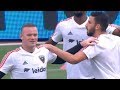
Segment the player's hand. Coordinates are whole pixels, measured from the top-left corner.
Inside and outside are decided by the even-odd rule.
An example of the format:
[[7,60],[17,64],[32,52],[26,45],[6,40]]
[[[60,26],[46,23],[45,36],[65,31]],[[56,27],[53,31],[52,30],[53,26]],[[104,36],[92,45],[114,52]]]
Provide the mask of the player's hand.
[[97,38],[93,37],[91,37],[79,43],[84,47],[91,46],[95,45],[98,41]]

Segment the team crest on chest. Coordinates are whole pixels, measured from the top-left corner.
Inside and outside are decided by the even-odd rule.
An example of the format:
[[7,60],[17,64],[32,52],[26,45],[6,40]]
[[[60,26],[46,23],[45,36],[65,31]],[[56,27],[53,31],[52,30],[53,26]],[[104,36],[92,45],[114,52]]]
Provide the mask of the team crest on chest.
[[45,58],[44,55],[40,55],[39,58],[43,63],[45,62]]

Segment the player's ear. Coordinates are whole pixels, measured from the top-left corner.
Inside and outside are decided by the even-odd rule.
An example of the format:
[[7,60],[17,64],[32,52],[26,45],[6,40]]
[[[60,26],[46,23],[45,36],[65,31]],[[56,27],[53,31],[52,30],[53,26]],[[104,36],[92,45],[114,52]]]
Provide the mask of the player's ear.
[[97,24],[96,27],[96,29],[99,29],[100,28],[100,24]]

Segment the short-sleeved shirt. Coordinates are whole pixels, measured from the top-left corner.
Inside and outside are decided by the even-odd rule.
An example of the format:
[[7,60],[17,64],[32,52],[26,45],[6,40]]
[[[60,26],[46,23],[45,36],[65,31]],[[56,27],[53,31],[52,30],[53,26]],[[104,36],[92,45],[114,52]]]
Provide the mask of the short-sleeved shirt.
[[110,34],[101,34],[98,39],[99,40],[97,44],[94,46],[89,46],[85,49],[83,51],[90,60],[92,64],[93,70],[94,72],[93,73],[96,79],[120,79],[120,37]]
[[[69,17],[71,18],[68,18],[58,23],[58,25],[57,25],[54,33],[52,37],[52,40],[55,42],[60,42],[63,38],[63,50],[65,50],[65,51],[73,47],[85,39],[89,38],[88,37],[87,32],[85,25],[86,25],[89,18],[88,16],[87,19],[84,23],[80,25],[78,24],[74,21],[74,17]],[[84,61],[83,61],[77,64],[71,64],[67,62],[66,61],[67,66],[66,64],[67,75],[67,79],[87,79],[94,78],[92,74],[91,68],[91,64],[90,61],[86,60]]]
[[0,65],[0,71],[6,74],[9,72],[10,72],[10,75],[12,79],[46,79],[47,77],[46,73],[47,69],[47,63],[50,62],[50,63],[54,62],[57,56],[57,55],[51,52],[47,49],[45,47],[39,48],[36,47],[34,52],[32,53],[30,53],[26,51],[21,47],[19,48],[18,48],[14,50],[7,53],[4,57]]
[[[75,22],[74,20],[74,16],[71,17],[66,19],[58,23],[58,25],[57,25],[54,33],[52,37],[52,40],[55,42],[61,42],[59,41],[63,40],[63,50],[65,50],[65,51],[73,47],[79,43],[79,42],[84,40],[88,38],[86,26],[85,25],[87,24],[89,17],[87,17],[87,19],[84,23],[80,25]],[[83,61],[77,64],[74,64],[74,65],[67,62],[66,65],[67,63],[66,67],[67,66],[66,68],[67,72],[67,78],[69,79],[73,78],[72,79],[76,78],[74,79],[85,79],[94,78],[92,74],[91,64],[90,61],[86,60]],[[110,25],[109,25],[106,31],[108,32],[106,33],[113,33],[113,32],[116,28]]]

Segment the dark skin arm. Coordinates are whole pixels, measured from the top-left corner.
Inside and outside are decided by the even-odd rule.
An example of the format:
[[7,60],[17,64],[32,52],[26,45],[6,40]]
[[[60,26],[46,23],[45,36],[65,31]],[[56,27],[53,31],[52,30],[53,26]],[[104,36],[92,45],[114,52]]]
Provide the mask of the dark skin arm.
[[116,27],[116,28],[112,34],[115,35],[120,36],[120,26],[118,25],[112,24],[112,22],[113,24],[116,19],[119,13],[119,11],[107,11],[105,12],[109,15],[109,19],[110,23],[111,24]]
[[[82,47],[87,47],[87,46],[91,45],[91,46],[94,45],[95,43],[97,43],[97,39],[93,37],[88,38],[87,40],[85,40],[79,43],[78,45],[77,45],[72,48],[66,51],[66,53],[65,53],[65,51],[63,51],[60,49],[54,46],[51,45],[49,44],[45,44],[43,46],[44,46],[52,51],[55,53],[56,52],[56,53],[59,57],[57,57],[57,59],[64,60],[66,58],[67,60],[64,61],[67,61],[72,63],[76,63],[79,62],[79,59],[78,58],[73,58],[76,59],[74,62],[73,60],[72,61],[70,57],[64,57],[64,54],[66,54],[66,56],[72,55],[71,54],[74,54],[79,51]],[[84,53],[81,53],[82,57],[80,57],[80,60],[84,60],[86,58],[87,58],[86,55]],[[61,54],[60,52],[62,52]],[[58,53],[57,50],[58,50]],[[53,49],[53,48],[55,48]],[[62,57],[60,58],[60,57]],[[69,60],[70,59],[70,61]],[[64,54],[63,53],[64,53]],[[77,55],[77,54],[76,55]]]
[[[82,47],[79,43],[78,45],[77,45],[66,51],[67,52],[72,53],[70,54],[74,54],[78,52]],[[65,61],[61,58],[57,56],[57,60],[56,58],[55,62],[53,62],[53,64],[61,64],[67,62]],[[58,62],[59,62],[60,63],[58,63]]]
[[51,44],[55,46],[57,43],[55,42],[50,38],[45,44]]
[[[74,54],[80,50],[81,48],[80,44],[77,45],[72,48],[66,51],[72,54]],[[66,62],[67,61],[65,61],[61,58],[57,56],[57,60],[56,58],[55,62],[51,63],[54,64],[62,64]],[[57,43],[55,42],[51,39],[50,39],[45,43],[47,44],[51,44],[55,46]]]
[[113,32],[113,33],[111,34],[116,35],[120,37],[120,27],[118,28],[116,28]]
[[[62,64],[66,62],[59,57],[57,57],[57,59],[51,64]],[[51,44],[55,46],[56,45],[58,44],[55,42],[50,38],[45,44]]]

